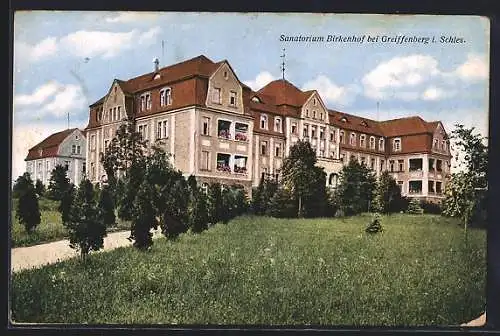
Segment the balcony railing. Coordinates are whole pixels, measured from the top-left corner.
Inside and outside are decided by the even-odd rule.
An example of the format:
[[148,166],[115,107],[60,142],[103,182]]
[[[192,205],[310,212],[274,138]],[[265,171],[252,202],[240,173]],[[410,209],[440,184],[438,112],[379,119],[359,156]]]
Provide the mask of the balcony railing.
[[238,130],[235,134],[235,140],[240,141],[246,141],[244,142],[248,141],[248,137],[246,132],[240,132],[242,131],[238,132]]
[[231,173],[231,169],[229,165],[218,165],[216,169],[221,172],[226,172]]
[[247,168],[245,167],[241,167],[235,166],[234,169],[234,173],[241,174],[247,174]]
[[231,137],[231,132],[230,134],[229,130],[219,130],[218,133],[218,137],[221,138],[226,139],[230,139]]

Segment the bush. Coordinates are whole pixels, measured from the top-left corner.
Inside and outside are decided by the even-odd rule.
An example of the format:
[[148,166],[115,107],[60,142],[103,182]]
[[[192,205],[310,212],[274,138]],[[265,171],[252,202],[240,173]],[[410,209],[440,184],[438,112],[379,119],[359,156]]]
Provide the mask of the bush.
[[407,210],[407,213],[412,214],[423,214],[423,210],[421,206],[420,205],[420,200],[419,200],[416,198],[412,198],[409,203]]
[[441,214],[442,212],[442,208],[441,203],[436,203],[427,201],[423,201],[419,204],[422,208],[424,213],[429,214]]
[[381,225],[379,217],[377,216],[368,226],[365,230],[365,232],[372,234],[382,232],[383,230],[382,226]]
[[280,187],[272,197],[271,197],[266,213],[268,216],[280,218],[297,218],[297,206],[296,201],[288,190],[281,188]]
[[35,191],[35,188],[28,172],[24,174],[15,181],[18,186],[19,199],[17,202],[16,216],[25,228],[28,233],[32,233],[36,226],[40,224],[41,220],[41,215],[38,202],[38,197]]

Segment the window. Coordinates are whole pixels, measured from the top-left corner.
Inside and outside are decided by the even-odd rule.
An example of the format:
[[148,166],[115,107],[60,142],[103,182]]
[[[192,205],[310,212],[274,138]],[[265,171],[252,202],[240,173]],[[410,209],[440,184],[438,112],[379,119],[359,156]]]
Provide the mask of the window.
[[212,98],[212,102],[217,104],[221,104],[221,89],[219,88],[215,88],[213,89]]
[[330,130],[330,140],[331,142],[335,142],[335,137],[336,133],[335,130]]
[[366,157],[362,156],[361,159],[361,163],[362,165],[366,165]]
[[303,130],[303,137],[308,137],[309,135],[309,125],[305,124]]
[[295,122],[294,121],[291,125],[291,133],[293,134],[297,134],[297,123]]
[[91,162],[90,165],[90,171],[91,179],[94,179],[95,177],[95,166],[93,162]]
[[362,147],[366,147],[366,143],[365,142],[366,137],[364,134],[360,136],[360,146]]
[[340,143],[345,143],[344,131],[342,130],[339,135],[340,137]]
[[433,139],[433,148],[436,149],[437,149],[438,145],[438,139],[434,138],[436,139]]
[[313,118],[316,119],[316,110],[313,110]]
[[373,158],[371,158],[370,163],[370,168],[373,170],[375,170],[375,159]]
[[267,141],[261,141],[261,155],[267,155]]
[[104,140],[104,149],[108,149],[107,148],[109,144],[110,140]]
[[404,160],[398,160],[398,170],[399,172],[403,172],[404,170]]
[[102,119],[102,112],[99,107],[97,110],[97,121],[101,121]]
[[72,152],[71,150],[72,154],[76,154],[76,145],[72,145]]
[[281,157],[281,144],[279,143],[275,145],[275,156],[277,157]]
[[397,185],[399,188],[402,193],[403,191],[403,183],[405,182],[401,181],[397,181]]
[[237,93],[235,91],[231,91],[230,94],[230,106],[236,106],[237,100]]
[[394,160],[390,160],[389,163],[390,168],[390,172],[394,172],[394,164],[395,164]]
[[82,175],[86,176],[84,175],[86,175],[86,162],[83,162],[82,165]]
[[230,163],[230,154],[217,153],[217,170],[223,172],[231,172]]
[[163,139],[168,137],[168,121],[166,120],[161,121],[157,122],[157,139]]
[[267,115],[261,115],[260,120],[260,128],[262,129],[266,129],[267,131],[268,127],[268,119]]
[[420,180],[416,181],[409,181],[409,193],[412,194],[420,194],[422,191],[422,181]]
[[231,123],[230,121],[222,120],[218,120],[218,137],[221,138],[230,139],[231,137],[230,129],[231,127]]
[[70,170],[70,163],[72,162],[68,161],[65,161],[65,165],[64,165],[66,169],[66,170]]
[[317,100],[315,97],[313,100],[313,106],[316,106],[317,104]]
[[431,193],[435,193],[434,182],[435,181],[428,181],[428,192]]
[[141,106],[140,104],[141,108],[141,111],[144,111],[145,109],[145,97],[143,94],[140,99],[141,99]]
[[417,158],[419,159],[410,159],[409,162],[409,171],[422,171],[423,169],[423,159],[421,158]]
[[320,119],[323,120],[323,112],[320,112]]
[[79,145],[77,145],[77,154],[81,154],[81,146]]
[[149,110],[151,109],[151,96],[148,92],[146,95],[146,109]]
[[324,134],[325,133],[325,129],[324,127],[320,127],[320,132],[319,137],[322,141],[325,137]]
[[118,120],[122,120],[121,111],[121,106],[118,106],[117,108]]
[[226,80],[228,79],[228,72],[226,71],[224,71],[223,75]]
[[201,156],[201,165],[200,169],[203,170],[207,170],[208,172],[210,165],[209,167],[210,157],[210,152],[206,151],[202,151]]
[[210,118],[208,117],[203,117],[203,121],[202,132],[203,135],[210,136]]
[[316,126],[312,126],[311,129],[311,138],[315,138],[316,136]]
[[385,145],[384,140],[385,139],[381,138],[379,140],[379,151],[384,151],[385,149]]
[[429,158],[428,163],[428,170],[430,171],[434,171],[435,169],[435,159],[431,158]]
[[441,149],[444,151],[446,151],[446,142],[443,140],[441,143]]
[[370,139],[370,149],[375,149],[375,137],[371,136]]
[[95,135],[91,135],[91,139],[90,144],[91,149],[94,150],[96,146],[96,137]]
[[400,151],[401,149],[401,139],[397,138],[398,139],[393,139],[393,151]]
[[117,120],[116,107],[113,108],[112,117],[112,121],[116,121]]
[[306,117],[309,117],[309,111],[310,110],[306,109]]
[[350,136],[350,142],[349,142],[351,146],[355,146],[356,144],[356,135],[355,133],[351,133]]
[[261,101],[257,96],[253,96],[251,100],[256,103],[261,103]]
[[443,171],[442,170],[442,160],[437,160],[436,163],[436,170],[439,172]]
[[247,157],[238,155],[235,155],[234,158],[234,172],[240,174],[246,174],[247,172]]
[[242,141],[248,141],[248,125],[243,123],[238,123],[238,121],[235,125],[235,140]]
[[384,170],[385,160],[382,160],[381,158],[380,163],[380,171],[383,171]]
[[148,128],[146,124],[143,124],[138,126],[138,131],[141,135],[141,139],[146,140],[147,140],[148,134]]
[[281,133],[282,131],[282,129],[281,118],[277,117],[275,117],[275,131]]
[[436,193],[441,194],[442,192],[442,182],[436,182]]
[[165,88],[161,90],[160,91],[160,106],[162,106],[171,105],[172,101],[171,96],[171,89],[169,88]]

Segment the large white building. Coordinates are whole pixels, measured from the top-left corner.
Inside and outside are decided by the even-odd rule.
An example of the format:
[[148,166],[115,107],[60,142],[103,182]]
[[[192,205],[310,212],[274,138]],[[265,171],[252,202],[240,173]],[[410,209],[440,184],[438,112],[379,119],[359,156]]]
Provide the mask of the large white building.
[[87,148],[86,138],[82,131],[77,128],[73,128],[58,132],[51,135],[30,149],[26,158],[26,170],[30,175],[33,181],[40,180],[48,186],[52,170],[58,165],[67,166],[67,175],[71,182],[77,186],[85,175],[86,167],[85,159],[86,157],[86,146]]

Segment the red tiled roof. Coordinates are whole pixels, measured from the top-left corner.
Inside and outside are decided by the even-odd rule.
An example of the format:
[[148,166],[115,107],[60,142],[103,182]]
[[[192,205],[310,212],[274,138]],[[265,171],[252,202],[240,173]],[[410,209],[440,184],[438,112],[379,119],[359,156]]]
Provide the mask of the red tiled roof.
[[[382,131],[379,126],[379,122],[351,114],[329,109],[329,119],[330,123],[343,129],[351,130],[356,131],[362,133],[383,136]],[[345,122],[341,120],[344,118]]]
[[276,105],[290,105],[296,107],[300,107],[304,104],[314,91],[312,90],[304,92],[296,87],[292,84],[286,80],[280,79],[281,80],[276,80],[269,83],[258,91],[258,92],[266,95],[275,97]]
[[33,147],[29,149],[28,154],[24,161],[42,158],[55,156],[57,153],[59,145],[72,133],[78,128],[73,128],[69,129],[59,132],[55,133],[46,138],[42,141]]
[[385,136],[390,137],[415,134],[430,133],[428,123],[421,118],[417,116],[413,116],[411,117],[401,118],[397,119],[389,120],[379,122],[380,127]]

